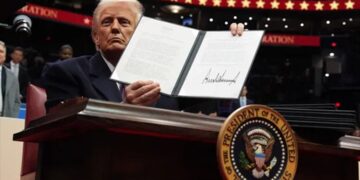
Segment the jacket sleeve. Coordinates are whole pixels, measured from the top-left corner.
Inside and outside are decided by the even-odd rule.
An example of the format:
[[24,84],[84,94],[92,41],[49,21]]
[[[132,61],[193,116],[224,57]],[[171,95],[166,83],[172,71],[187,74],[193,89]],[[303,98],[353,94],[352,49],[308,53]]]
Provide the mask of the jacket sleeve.
[[76,97],[79,95],[79,87],[78,89],[79,84],[73,74],[69,72],[69,69],[60,65],[56,64],[49,66],[47,71],[44,74],[42,78],[42,82],[43,86],[46,90],[47,96],[47,100],[46,105],[47,109],[52,107],[58,104],[62,101]]
[[17,80],[15,81],[13,81],[15,82],[11,84],[13,84],[13,88],[12,88],[14,91],[14,103],[12,107],[11,114],[12,117],[18,117],[20,105],[21,104],[20,95],[19,84]]

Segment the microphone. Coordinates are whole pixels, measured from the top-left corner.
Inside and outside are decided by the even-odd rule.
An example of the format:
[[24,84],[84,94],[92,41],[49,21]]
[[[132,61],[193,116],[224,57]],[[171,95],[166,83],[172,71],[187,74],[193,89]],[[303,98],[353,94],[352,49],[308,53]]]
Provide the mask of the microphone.
[[31,34],[31,30],[32,22],[30,18],[28,16],[24,15],[17,15],[13,21],[13,27],[16,33],[23,34],[27,36],[30,36]]

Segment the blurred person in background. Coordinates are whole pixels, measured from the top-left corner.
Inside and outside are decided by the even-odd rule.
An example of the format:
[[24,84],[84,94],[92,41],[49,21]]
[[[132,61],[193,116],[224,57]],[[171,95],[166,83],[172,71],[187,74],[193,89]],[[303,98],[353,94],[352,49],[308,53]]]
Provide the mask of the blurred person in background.
[[14,74],[17,77],[20,87],[21,100],[22,102],[26,102],[26,88],[30,81],[27,68],[22,62],[24,61],[24,51],[22,47],[15,47],[10,55],[11,59],[10,62],[5,64]]
[[219,100],[218,102],[217,116],[227,117],[234,111],[241,107],[254,103],[252,99],[247,98],[248,90],[246,85],[244,85],[241,91],[239,99],[231,100]]
[[72,46],[68,44],[65,44],[61,46],[58,53],[58,59],[53,62],[46,63],[42,70],[42,75],[44,75],[49,68],[51,66],[56,63],[60,62],[64,60],[73,58],[73,50]]
[[72,58],[73,56],[73,50],[72,46],[68,44],[65,44],[61,46],[59,50],[59,59],[60,61]]
[[6,57],[6,47],[4,42],[0,40],[0,116],[11,117],[18,117],[20,104],[20,100],[19,85],[18,81],[16,77],[4,64]]

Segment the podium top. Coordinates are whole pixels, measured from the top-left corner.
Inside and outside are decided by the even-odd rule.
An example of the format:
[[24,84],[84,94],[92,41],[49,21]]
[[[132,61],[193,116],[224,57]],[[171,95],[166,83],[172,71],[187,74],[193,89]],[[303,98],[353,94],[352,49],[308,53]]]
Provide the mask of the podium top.
[[14,134],[14,140],[28,142],[42,142],[74,136],[80,133],[95,130],[105,130],[117,132],[124,132],[138,134],[150,135],[174,138],[174,137],[204,140],[216,141],[217,135],[220,128],[225,119],[218,117],[212,117],[205,115],[182,112],[134,105],[83,98],[76,98],[65,103],[55,109],[45,116],[30,122],[29,127],[20,132]]
[[[218,134],[225,119],[218,117],[212,117],[205,115],[182,112],[162,109],[125,104],[84,98],[77,98],[63,104],[47,115],[31,122],[29,127],[20,132],[14,134],[13,139],[17,141],[30,142],[44,142],[67,138],[93,131],[106,131],[116,133],[124,133],[175,139],[208,142],[216,144]],[[348,157],[360,157],[360,151],[340,148],[336,146],[318,144],[310,142],[297,138],[299,151]]]

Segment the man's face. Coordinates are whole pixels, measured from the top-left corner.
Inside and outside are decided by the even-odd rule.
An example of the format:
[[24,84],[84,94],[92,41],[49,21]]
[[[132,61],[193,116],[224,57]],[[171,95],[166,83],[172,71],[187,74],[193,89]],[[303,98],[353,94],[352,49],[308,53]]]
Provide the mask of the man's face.
[[73,57],[73,53],[72,49],[68,48],[63,48],[65,49],[62,49],[60,53],[59,53],[61,61],[62,60],[68,59]]
[[5,47],[1,45],[0,46],[0,65],[4,63],[6,58],[6,54]]
[[11,57],[14,63],[20,63],[23,59],[23,52],[18,50],[14,50],[11,54]]
[[125,48],[129,41],[131,36],[135,29],[137,21],[137,16],[133,9],[132,4],[123,2],[119,2],[114,4],[103,5],[99,11],[98,20],[94,27],[93,36],[94,41],[98,48],[105,54],[121,54]]

